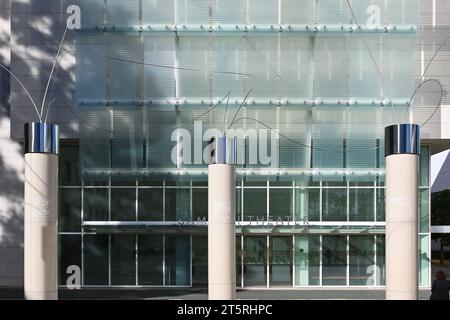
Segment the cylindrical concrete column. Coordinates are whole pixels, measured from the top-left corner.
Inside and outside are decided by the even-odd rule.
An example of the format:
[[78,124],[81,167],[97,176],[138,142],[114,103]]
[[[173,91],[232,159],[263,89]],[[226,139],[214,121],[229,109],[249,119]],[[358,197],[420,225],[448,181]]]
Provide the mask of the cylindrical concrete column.
[[385,152],[386,160],[386,300],[418,300],[418,184],[420,141],[420,131],[419,126],[410,124],[388,126],[385,131],[385,138],[386,148]]
[[210,300],[228,300],[235,299],[236,292],[235,231],[235,155],[236,140],[223,137],[216,140],[214,160],[213,164],[209,165],[208,172],[208,295]]
[[35,300],[53,300],[58,298],[58,243],[57,239],[58,225],[58,163],[59,141],[59,126],[43,123],[27,123],[25,127],[25,192],[24,197],[25,209],[24,242],[24,291],[26,299]]

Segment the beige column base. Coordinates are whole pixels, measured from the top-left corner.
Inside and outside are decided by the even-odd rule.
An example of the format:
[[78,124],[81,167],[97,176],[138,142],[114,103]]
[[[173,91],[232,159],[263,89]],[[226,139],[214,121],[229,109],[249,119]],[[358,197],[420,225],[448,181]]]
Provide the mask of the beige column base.
[[27,153],[25,156],[25,200],[24,253],[24,286],[25,298],[31,300],[50,300],[58,299],[58,249],[57,245],[58,219],[58,156],[53,154],[33,153]]
[[386,300],[418,300],[418,295],[418,184],[418,170],[419,156],[410,154],[399,154],[386,157]]
[[235,246],[235,169],[234,165],[222,164],[214,164],[209,166],[208,173],[208,296],[210,300],[231,300],[236,298],[236,277]]

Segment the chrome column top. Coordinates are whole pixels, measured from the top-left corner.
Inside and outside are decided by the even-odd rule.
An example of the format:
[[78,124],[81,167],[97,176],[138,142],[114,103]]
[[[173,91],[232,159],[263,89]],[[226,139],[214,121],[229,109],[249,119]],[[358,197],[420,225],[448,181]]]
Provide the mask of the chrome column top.
[[389,126],[385,128],[385,156],[400,154],[411,154],[420,155],[420,129],[419,125],[413,124],[401,124]]
[[25,123],[25,133],[24,137],[25,141],[25,153],[36,153],[59,154],[59,126],[55,124],[51,124],[40,122]]
[[231,138],[224,136],[215,139],[214,145],[213,160],[212,164],[229,164],[233,165],[236,164],[237,157],[236,153],[237,143],[237,138]]

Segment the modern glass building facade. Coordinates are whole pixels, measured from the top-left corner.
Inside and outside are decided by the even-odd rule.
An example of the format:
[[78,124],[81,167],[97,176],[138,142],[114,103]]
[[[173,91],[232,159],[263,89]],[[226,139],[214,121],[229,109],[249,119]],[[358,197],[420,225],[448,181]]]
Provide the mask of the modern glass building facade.
[[[419,21],[419,1],[353,1],[353,16],[345,1],[289,0],[88,0],[80,1],[82,25],[76,36],[76,101],[80,124],[80,139],[63,145],[60,159],[60,285],[66,284],[68,265],[81,266],[83,286],[207,286],[207,217],[208,213],[207,158],[209,138],[225,133],[238,137],[240,149],[236,190],[236,282],[238,287],[382,287],[385,283],[385,264],[384,127],[407,118],[407,105],[414,88],[414,44]],[[420,162],[419,277],[421,287],[430,285],[430,237],[429,146],[422,145]]]

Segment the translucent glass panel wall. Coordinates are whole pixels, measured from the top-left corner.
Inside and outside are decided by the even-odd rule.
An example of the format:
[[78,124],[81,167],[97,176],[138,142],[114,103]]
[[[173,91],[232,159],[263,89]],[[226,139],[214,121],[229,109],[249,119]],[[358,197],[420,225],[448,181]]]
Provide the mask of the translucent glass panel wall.
[[[131,25],[144,24],[209,24],[282,24],[301,25],[317,23],[322,24],[343,24],[354,23],[345,0],[318,1],[314,0],[288,0],[284,1],[272,0],[235,0],[219,1],[197,0],[129,0],[125,3],[120,0],[79,0],[82,11],[90,12],[82,21],[83,28],[103,26],[103,20],[107,26],[126,27]],[[382,25],[417,25],[419,20],[419,0],[399,0],[395,1],[373,0],[362,0],[352,3],[353,9],[359,24],[365,24],[367,20],[375,14],[379,17],[377,22]],[[138,15],[141,9],[143,16]]]

